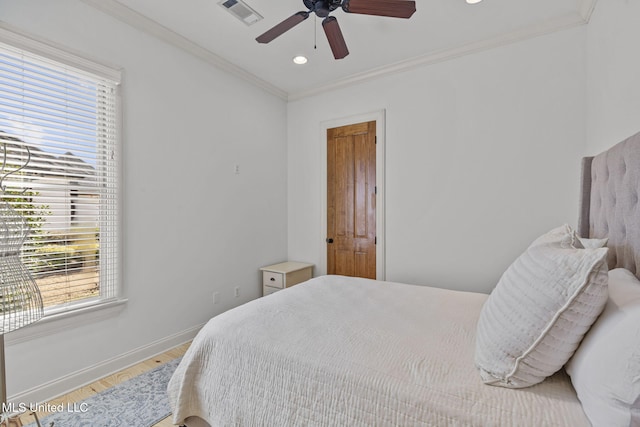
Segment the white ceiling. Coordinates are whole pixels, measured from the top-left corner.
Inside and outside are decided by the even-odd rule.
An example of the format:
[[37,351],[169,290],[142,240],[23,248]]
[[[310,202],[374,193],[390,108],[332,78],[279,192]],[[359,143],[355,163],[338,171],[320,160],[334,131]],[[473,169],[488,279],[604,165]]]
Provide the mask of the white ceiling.
[[[586,23],[597,0],[487,0],[471,6],[463,0],[416,0],[416,13],[409,20],[343,13],[340,8],[331,14],[338,19],[350,52],[343,60],[334,60],[323,32],[320,19],[313,16],[268,44],[257,44],[255,38],[295,12],[306,9],[301,0],[244,0],[265,18],[252,26],[247,26],[218,5],[218,0],[83,0],[88,3],[127,22],[188,50],[247,79],[284,98],[294,99],[334,87],[396,71],[422,63],[432,62],[506,43]],[[307,56],[310,62],[301,66],[293,64],[292,58],[299,54]],[[314,50],[314,33],[317,33],[317,48]]]

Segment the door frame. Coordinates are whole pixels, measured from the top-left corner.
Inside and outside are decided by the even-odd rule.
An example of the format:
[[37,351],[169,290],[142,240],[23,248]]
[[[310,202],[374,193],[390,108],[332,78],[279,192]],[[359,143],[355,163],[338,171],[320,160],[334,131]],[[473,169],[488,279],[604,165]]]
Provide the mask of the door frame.
[[376,121],[376,184],[377,188],[376,201],[376,280],[386,280],[385,237],[385,166],[386,160],[385,139],[385,109],[376,111],[320,122],[320,183],[321,187],[320,194],[320,228],[321,234],[320,249],[320,260],[317,270],[319,274],[327,274],[327,251],[326,247],[327,229],[327,129],[371,121]]

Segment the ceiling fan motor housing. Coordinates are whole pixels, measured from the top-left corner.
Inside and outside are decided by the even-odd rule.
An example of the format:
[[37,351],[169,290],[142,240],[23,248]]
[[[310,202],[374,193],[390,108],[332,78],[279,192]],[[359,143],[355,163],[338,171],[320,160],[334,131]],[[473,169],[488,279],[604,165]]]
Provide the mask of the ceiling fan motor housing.
[[317,16],[322,18],[326,17],[334,10],[338,8],[342,4],[342,0],[303,0],[303,2],[310,12],[314,12]]

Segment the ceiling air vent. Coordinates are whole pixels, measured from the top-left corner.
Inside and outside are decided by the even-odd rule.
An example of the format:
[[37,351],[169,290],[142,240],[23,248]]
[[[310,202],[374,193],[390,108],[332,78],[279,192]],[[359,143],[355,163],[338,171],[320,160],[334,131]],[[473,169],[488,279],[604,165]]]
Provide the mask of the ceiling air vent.
[[241,0],[223,0],[218,3],[229,12],[247,25],[251,25],[264,18]]

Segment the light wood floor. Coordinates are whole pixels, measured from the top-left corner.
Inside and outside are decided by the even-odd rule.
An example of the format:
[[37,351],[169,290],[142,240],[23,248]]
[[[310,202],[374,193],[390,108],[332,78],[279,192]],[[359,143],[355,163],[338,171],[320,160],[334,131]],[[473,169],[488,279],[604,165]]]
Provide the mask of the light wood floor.
[[[121,371],[83,387],[49,402],[52,405],[65,404],[78,402],[129,379],[148,371],[160,365],[182,356],[186,351],[191,343],[187,343]],[[9,420],[8,426],[13,427],[19,427],[34,422],[35,420],[34,416],[29,413],[25,413],[19,417]],[[154,427],[172,427],[171,417],[169,417],[154,425]],[[41,419],[49,413],[44,412],[38,412],[37,415]],[[1,427],[4,427],[4,422]]]

